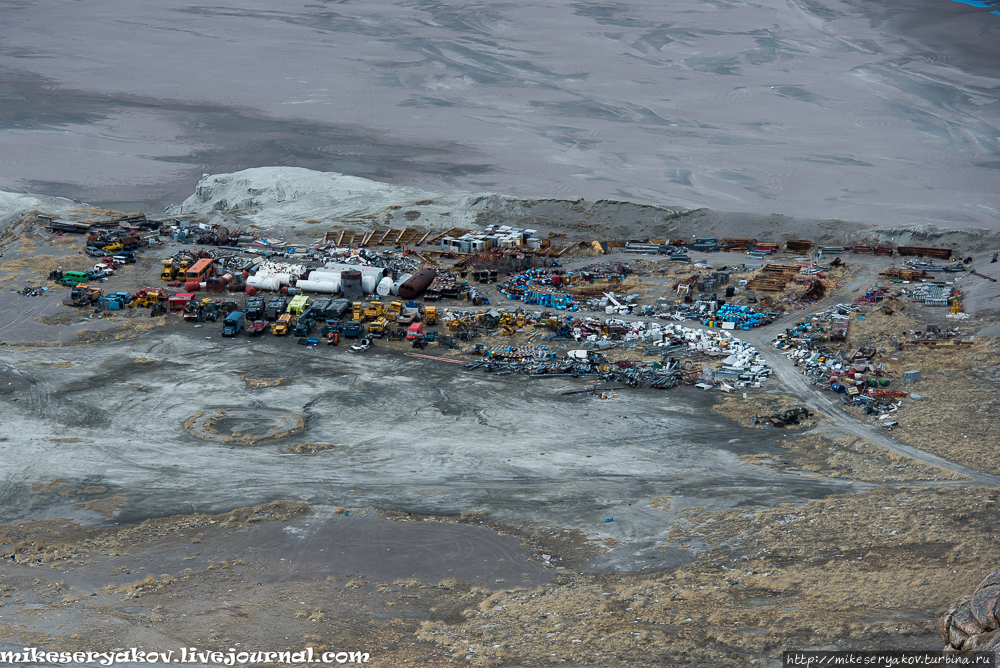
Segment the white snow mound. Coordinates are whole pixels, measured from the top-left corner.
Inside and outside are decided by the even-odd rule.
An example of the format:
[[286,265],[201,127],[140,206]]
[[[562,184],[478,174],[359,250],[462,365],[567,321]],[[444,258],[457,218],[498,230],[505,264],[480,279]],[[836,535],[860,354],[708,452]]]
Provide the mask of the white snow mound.
[[25,213],[35,210],[48,214],[66,216],[72,211],[76,211],[88,208],[88,205],[64,198],[42,195],[34,195],[0,191],[0,230]]
[[[470,227],[478,212],[516,200],[501,195],[460,191],[427,191],[412,187],[398,186],[334,172],[322,172],[293,167],[260,167],[227,174],[206,175],[199,182],[193,195],[180,204],[165,208],[166,215],[199,214],[211,217],[213,213],[235,213],[259,226],[269,228],[279,224],[317,219],[323,222],[344,220],[400,228],[413,224],[425,228]],[[357,219],[368,216],[378,216],[365,222]],[[393,218],[385,217],[387,211]],[[390,210],[390,206],[402,207]]]

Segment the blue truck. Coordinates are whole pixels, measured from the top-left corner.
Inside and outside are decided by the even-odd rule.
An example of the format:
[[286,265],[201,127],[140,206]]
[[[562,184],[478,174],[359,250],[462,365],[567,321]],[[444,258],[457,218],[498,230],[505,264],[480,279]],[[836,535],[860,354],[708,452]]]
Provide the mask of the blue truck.
[[222,335],[225,337],[233,337],[237,336],[243,331],[245,331],[245,317],[243,312],[235,311],[225,317],[223,324]]

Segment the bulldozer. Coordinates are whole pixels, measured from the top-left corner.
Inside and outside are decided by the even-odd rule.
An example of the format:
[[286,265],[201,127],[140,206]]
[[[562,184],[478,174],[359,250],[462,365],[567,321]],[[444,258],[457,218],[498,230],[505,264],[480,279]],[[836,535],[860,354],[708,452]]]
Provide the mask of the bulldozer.
[[364,320],[370,321],[374,321],[381,318],[384,312],[384,305],[378,301],[371,301],[363,312]]

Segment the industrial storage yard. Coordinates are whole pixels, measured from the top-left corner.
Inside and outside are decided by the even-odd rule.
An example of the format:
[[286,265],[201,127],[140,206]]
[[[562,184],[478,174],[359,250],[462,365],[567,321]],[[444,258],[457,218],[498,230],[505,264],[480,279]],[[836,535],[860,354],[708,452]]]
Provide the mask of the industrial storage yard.
[[[418,663],[471,665],[778,665],[785,648],[941,649],[946,612],[1000,562],[992,515],[1000,479],[1000,395],[997,236],[989,231],[877,226],[603,202],[482,198],[388,188],[332,214],[317,205],[326,175],[306,195],[266,189],[290,174],[278,168],[205,178],[191,199],[158,215],[108,211],[50,197],[20,202],[0,232],[0,447],[4,473],[0,618],[4,647],[57,646],[67,650],[139,646],[158,651],[180,646],[366,652],[373,666]],[[956,648],[979,631],[956,616],[945,625]]]

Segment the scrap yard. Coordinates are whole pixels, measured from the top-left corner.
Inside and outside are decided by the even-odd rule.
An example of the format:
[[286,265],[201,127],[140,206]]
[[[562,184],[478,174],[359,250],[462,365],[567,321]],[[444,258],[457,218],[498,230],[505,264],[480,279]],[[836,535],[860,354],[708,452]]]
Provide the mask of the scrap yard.
[[593,231],[607,211],[592,203],[479,214],[474,227],[423,226],[420,211],[435,202],[418,199],[360,219],[312,219],[264,228],[239,212],[133,214],[97,209],[22,212],[0,229],[0,457],[4,462],[0,628],[14,646],[57,641],[61,647],[184,644],[222,651],[235,643],[368,651],[372,665],[754,665],[777,665],[788,648],[894,649],[960,647],[969,635],[946,625],[946,611],[1000,562],[994,515],[1000,484],[1000,268],[996,235],[861,228],[846,235],[817,224],[757,220],[769,237],[756,240],[746,220],[698,211],[633,207],[638,239]]

